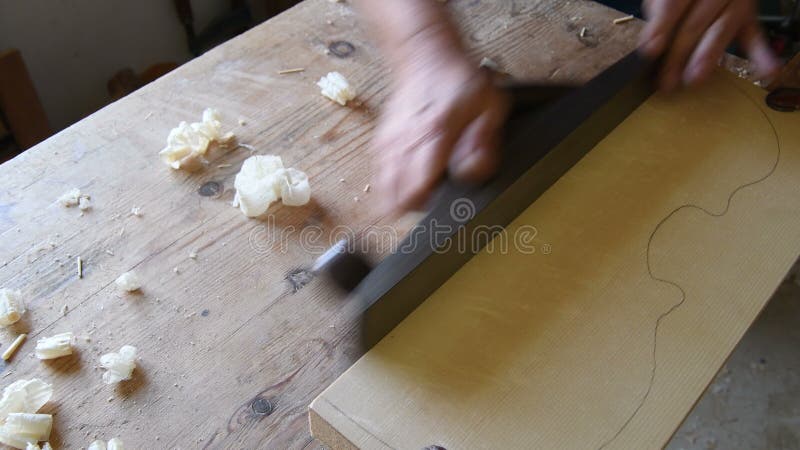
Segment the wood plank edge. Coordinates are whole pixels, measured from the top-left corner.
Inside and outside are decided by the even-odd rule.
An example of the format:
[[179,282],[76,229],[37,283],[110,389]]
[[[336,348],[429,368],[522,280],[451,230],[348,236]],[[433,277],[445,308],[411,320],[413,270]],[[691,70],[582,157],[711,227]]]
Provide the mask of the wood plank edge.
[[358,450],[358,447],[351,442],[340,433],[314,409],[319,397],[310,405],[308,414],[309,420],[309,426],[312,437],[318,440],[327,448],[334,450]]

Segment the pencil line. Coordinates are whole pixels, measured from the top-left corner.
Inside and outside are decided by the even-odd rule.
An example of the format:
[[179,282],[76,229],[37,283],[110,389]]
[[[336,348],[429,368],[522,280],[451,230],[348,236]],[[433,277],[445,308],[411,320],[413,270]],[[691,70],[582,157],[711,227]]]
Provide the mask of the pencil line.
[[618,430],[608,439],[602,443],[599,449],[604,449],[621,435],[644,405],[653,389],[657,368],[657,352],[659,329],[662,321],[684,304],[687,298],[685,290],[677,282],[656,276],[652,270],[650,253],[653,239],[663,225],[672,217],[684,209],[691,209],[699,211],[711,217],[716,218],[724,216],[729,210],[733,199],[738,192],[764,181],[775,173],[781,158],[781,146],[779,133],[767,114],[759,104],[736,84],[732,82],[730,83],[753,104],[764,118],[772,130],[775,139],[777,151],[775,161],[767,173],[757,179],[741,185],[732,191],[728,197],[725,207],[719,212],[714,212],[695,204],[684,204],[674,209],[656,224],[647,241],[645,260],[649,277],[653,280],[673,287],[679,291],[680,299],[664,312],[659,315],[656,320],[653,335],[653,343],[651,356],[652,362],[649,380],[645,391],[637,405]]

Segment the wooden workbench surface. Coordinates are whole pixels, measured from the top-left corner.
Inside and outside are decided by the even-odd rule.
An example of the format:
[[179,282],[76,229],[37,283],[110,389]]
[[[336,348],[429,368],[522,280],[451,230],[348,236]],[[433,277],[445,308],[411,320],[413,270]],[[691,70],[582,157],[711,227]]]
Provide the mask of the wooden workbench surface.
[[[315,445],[308,432],[307,404],[359,356],[355,342],[356,310],[319,280],[302,287],[303,274],[293,275],[327,245],[336,226],[344,225],[354,232],[383,221],[371,206],[374,194],[362,192],[371,175],[367,146],[377,111],[388,93],[389,80],[380,66],[380,57],[348,3],[311,0],[229,42],[73,126],[0,167],[3,186],[0,197],[0,286],[22,290],[29,307],[21,322],[0,333],[0,342],[6,346],[19,331],[31,334],[16,356],[3,369],[3,385],[36,376],[54,384],[54,400],[45,408],[56,415],[52,443],[59,448],[80,448],[95,438],[121,437],[132,448],[301,448]],[[476,57],[489,56],[517,78],[585,81],[634,48],[639,23],[611,24],[621,14],[589,1],[510,2],[503,0],[455,0],[447,3],[457,14]],[[241,148],[215,159],[207,170],[193,175],[169,170],[157,157],[169,130],[183,120],[197,122],[207,106],[217,107],[224,117],[224,126],[260,153],[281,155],[286,165],[306,171],[312,180],[313,203],[300,209],[273,205],[271,220],[249,220],[231,206],[233,178],[250,151]],[[133,380],[112,387],[102,384],[98,356],[127,344],[138,347],[140,358]],[[359,91],[361,107],[343,108],[321,97],[315,81],[334,69],[346,75]],[[66,331],[77,334],[77,355],[46,363],[32,357],[36,338]],[[85,213],[60,206],[55,199],[74,186],[91,195],[94,207]],[[143,280],[142,294],[125,296],[115,287],[114,278],[134,268]],[[355,51],[342,57],[326,49],[338,40],[351,43]],[[302,73],[277,75],[278,69],[305,67]],[[83,259],[83,278],[78,278],[74,259]],[[129,214],[132,207],[142,208],[140,218]]]

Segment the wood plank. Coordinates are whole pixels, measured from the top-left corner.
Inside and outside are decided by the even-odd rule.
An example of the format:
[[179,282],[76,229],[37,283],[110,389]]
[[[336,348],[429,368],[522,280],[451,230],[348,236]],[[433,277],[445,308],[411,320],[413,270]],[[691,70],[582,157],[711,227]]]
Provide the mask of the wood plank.
[[[800,254],[800,182],[800,129],[793,113],[778,113],[764,106],[765,91],[720,71],[706,88],[673,96],[654,95],[507,228],[505,236],[473,258],[402,323],[313,402],[312,433],[333,447],[377,449],[440,446],[447,448],[660,448],[666,443]],[[532,229],[534,238],[519,246],[519,232]]]
[[[20,325],[0,332],[0,342],[7,345],[17,332],[27,330],[31,336],[14,359],[2,367],[6,383],[37,376],[56,384],[50,411],[57,413],[53,441],[59,447],[79,448],[93,439],[119,436],[132,448],[303,448],[311,442],[307,422],[307,404],[359,356],[354,339],[358,308],[342,302],[342,296],[316,280],[298,291],[285,279],[315,258],[317,249],[301,243],[300,231],[317,225],[325,238],[339,224],[358,231],[371,224],[395,224],[376,216],[370,205],[372,194],[362,192],[372,173],[366,147],[378,109],[388,93],[388,77],[349,4],[310,0],[195,60],[69,128],[0,167],[0,286],[21,289],[28,301],[28,312]],[[639,24],[611,25],[618,13],[589,1],[524,2],[456,0],[448,2],[463,25],[476,56],[490,56],[516,77],[586,81],[633,48]],[[220,109],[226,126],[261,153],[280,154],[288,165],[307,171],[311,178],[315,202],[304,208],[275,207],[272,221],[249,220],[229,206],[234,175],[249,152],[240,148],[217,159],[207,171],[191,174],[170,171],[156,157],[170,129],[183,120],[196,121],[208,105]],[[114,388],[101,384],[98,356],[128,343],[139,348],[141,359],[133,381]],[[362,108],[342,108],[321,97],[314,82],[332,69],[344,73],[359,90]],[[77,356],[43,364],[30,357],[37,338],[69,330],[79,335]],[[74,186],[93,196],[94,208],[83,215],[55,204],[55,198]],[[134,268],[145,282],[141,296],[119,294],[112,282],[120,273]],[[325,53],[329,44],[341,40],[353,43],[356,52],[344,59]],[[218,197],[200,197],[198,190],[212,180],[223,188]],[[84,262],[84,279],[77,279],[73,259],[80,254]],[[581,26],[590,27],[594,40],[585,43],[577,38]],[[278,75],[277,70],[304,66],[303,74]],[[289,236],[284,247],[267,239],[282,232]],[[143,208],[140,219],[127,214],[134,205]],[[187,257],[193,249],[199,253],[196,261]],[[237,126],[239,116],[247,120],[246,126]]]

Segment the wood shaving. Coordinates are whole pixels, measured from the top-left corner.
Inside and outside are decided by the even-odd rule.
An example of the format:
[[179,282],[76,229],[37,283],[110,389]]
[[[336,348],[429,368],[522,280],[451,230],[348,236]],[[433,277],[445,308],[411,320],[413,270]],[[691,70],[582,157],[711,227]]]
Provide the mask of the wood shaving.
[[119,351],[105,354],[100,357],[100,367],[107,370],[103,375],[103,381],[107,384],[111,384],[130,379],[136,366],[135,362],[137,349],[127,345],[122,347]]
[[488,57],[483,57],[481,61],[480,62],[479,67],[484,68],[486,68],[496,72],[500,72],[499,66],[495,61]]
[[20,320],[21,316],[25,311],[24,302],[20,290],[5,289],[0,289],[0,326],[8,326]]
[[287,74],[298,73],[305,71],[305,69],[303,68],[294,68],[290,69],[286,69],[280,70],[277,73],[281,75]]
[[354,89],[343,75],[337,72],[329,72],[326,76],[321,78],[317,84],[321,89],[321,94],[326,97],[342,106],[346,105],[348,101],[355,99],[356,93]]
[[138,277],[135,272],[129,271],[119,276],[115,281],[117,286],[124,291],[129,292],[133,292],[139,290],[141,287],[141,283]]
[[247,217],[257,217],[265,213],[273,202],[280,200],[287,206],[301,206],[306,204],[310,201],[311,191],[308,176],[303,172],[293,168],[285,168],[280,157],[273,155],[255,155],[244,161],[241,170],[236,176],[234,184],[236,191],[233,201],[233,205],[241,210]]
[[88,196],[83,196],[79,198],[78,206],[81,211],[85,211],[91,208],[92,206]]
[[65,332],[49,337],[44,337],[39,339],[36,344],[35,351],[35,356],[41,360],[55,359],[61,357],[73,354],[72,343],[74,336],[72,332]]
[[203,111],[202,121],[190,124],[183,122],[169,132],[166,146],[159,154],[161,160],[175,170],[182,169],[193,171],[200,169],[207,164],[206,155],[210,149],[227,149],[235,137],[231,131],[223,134],[220,113],[212,108],[208,108]]
[[81,192],[78,188],[74,188],[60,196],[57,201],[65,207],[70,207],[77,206],[82,196]]
[[10,359],[22,344],[28,335],[24,333],[18,336],[2,354],[2,359],[6,361]]
[[627,22],[631,21],[635,19],[634,15],[630,15],[623,17],[617,18],[613,20],[613,24],[617,25],[619,24],[623,24]]

